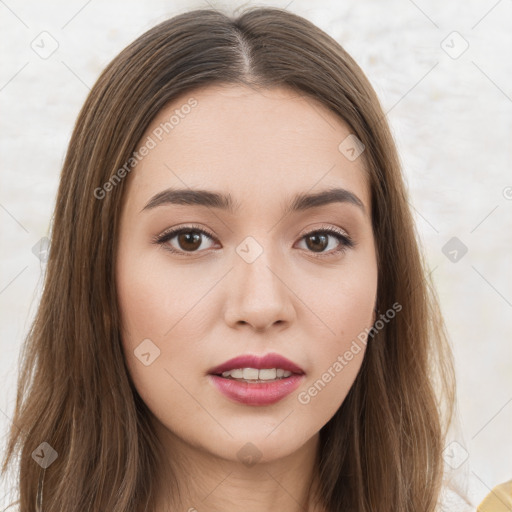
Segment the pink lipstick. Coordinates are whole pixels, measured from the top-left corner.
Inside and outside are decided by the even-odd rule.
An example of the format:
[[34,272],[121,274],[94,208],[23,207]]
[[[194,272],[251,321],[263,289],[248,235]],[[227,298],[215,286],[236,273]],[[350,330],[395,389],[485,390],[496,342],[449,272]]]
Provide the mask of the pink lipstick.
[[228,398],[236,402],[256,406],[270,405],[283,399],[297,388],[305,377],[305,373],[298,365],[276,353],[271,353],[261,357],[249,354],[237,357],[229,360],[209,370],[209,378],[219,391]]

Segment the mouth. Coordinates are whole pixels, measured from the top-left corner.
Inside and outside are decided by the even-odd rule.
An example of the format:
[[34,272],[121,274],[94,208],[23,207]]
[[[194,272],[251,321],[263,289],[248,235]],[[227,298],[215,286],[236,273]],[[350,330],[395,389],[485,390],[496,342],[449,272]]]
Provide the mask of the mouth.
[[274,382],[288,378],[294,375],[303,375],[303,373],[292,372],[281,368],[266,368],[260,369],[248,367],[244,368],[239,368],[225,371],[221,373],[215,373],[211,374],[225,379],[234,380],[239,382],[254,383],[261,383]]
[[305,377],[305,373],[298,365],[278,354],[268,354],[262,357],[253,355],[245,355],[234,358],[212,369],[208,373],[213,384],[222,394],[232,401],[253,406],[261,406],[274,404],[293,392],[301,383]]
[[262,382],[270,382],[288,378],[294,375],[304,375],[305,373],[302,368],[295,363],[277,353],[270,353],[263,356],[259,356],[250,354],[242,355],[231,359],[209,370],[208,374],[228,379],[251,383]]

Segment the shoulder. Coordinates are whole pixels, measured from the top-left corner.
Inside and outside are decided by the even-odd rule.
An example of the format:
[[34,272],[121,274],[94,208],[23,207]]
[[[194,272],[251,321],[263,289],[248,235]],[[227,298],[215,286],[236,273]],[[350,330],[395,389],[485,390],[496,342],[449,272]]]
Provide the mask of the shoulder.
[[484,499],[477,508],[477,512],[508,512],[512,510],[512,480],[507,481],[507,482],[500,484],[493,488],[489,494]]

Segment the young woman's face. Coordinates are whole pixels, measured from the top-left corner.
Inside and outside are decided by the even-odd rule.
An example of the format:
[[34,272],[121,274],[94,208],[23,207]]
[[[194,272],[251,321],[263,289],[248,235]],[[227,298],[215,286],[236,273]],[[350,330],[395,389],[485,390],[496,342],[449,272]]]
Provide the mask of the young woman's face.
[[[360,368],[366,346],[356,338],[373,325],[377,283],[377,262],[371,223],[370,198],[362,159],[349,148],[351,129],[334,114],[313,99],[282,88],[256,92],[243,86],[211,86],[183,96],[161,111],[139,143],[138,164],[130,173],[122,213],[116,265],[116,281],[122,321],[122,340],[128,368],[136,389],[165,433],[207,453],[229,460],[246,460],[246,456],[268,461],[293,453],[313,438],[342,404]],[[258,366],[269,371],[244,370],[226,378],[209,373],[224,362],[239,356],[264,356],[270,353],[280,355],[295,365],[294,373],[275,382],[253,383],[246,379],[276,379],[286,370],[286,361],[265,360]],[[293,202],[294,197],[319,194],[331,189],[342,189],[328,201],[316,200]],[[249,360],[227,365],[231,368],[258,368],[257,362]],[[229,196],[229,210],[216,196]],[[179,228],[183,233],[169,233]]]

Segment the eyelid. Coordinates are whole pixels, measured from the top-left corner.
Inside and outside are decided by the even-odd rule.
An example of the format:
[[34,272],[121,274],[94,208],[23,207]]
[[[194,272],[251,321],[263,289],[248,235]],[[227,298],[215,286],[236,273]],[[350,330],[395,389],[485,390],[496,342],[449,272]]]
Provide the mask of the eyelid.
[[216,240],[216,237],[210,232],[206,229],[201,226],[194,224],[187,224],[187,225],[175,227],[167,229],[163,232],[153,238],[154,241],[160,240],[169,234],[173,233],[176,234],[181,231],[197,231],[207,235],[211,238]]
[[324,232],[335,233],[347,238],[347,239],[351,240],[350,235],[343,229],[333,225],[329,224],[321,224],[321,225],[313,228],[309,228],[303,233],[300,236],[301,240],[304,237],[317,232]]

